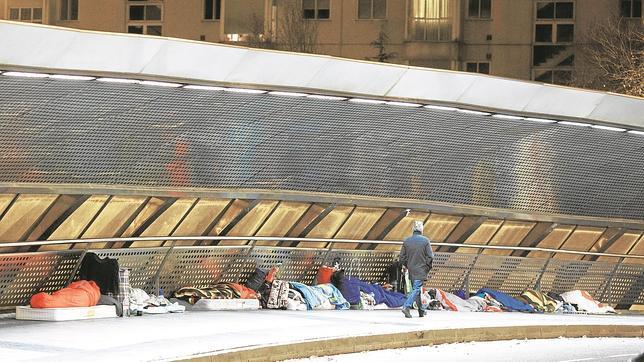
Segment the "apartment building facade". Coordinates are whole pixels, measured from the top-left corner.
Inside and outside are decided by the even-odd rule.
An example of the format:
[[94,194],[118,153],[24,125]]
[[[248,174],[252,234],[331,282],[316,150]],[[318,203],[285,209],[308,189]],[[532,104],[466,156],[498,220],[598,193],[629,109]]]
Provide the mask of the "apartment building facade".
[[[412,65],[475,72],[550,83],[568,84],[575,68],[585,67],[582,57],[575,57],[577,48],[587,40],[587,35],[593,24],[613,16],[620,16],[642,25],[642,0],[575,0],[555,1],[533,0],[36,0],[0,0],[0,18],[92,30],[158,35],[211,42],[222,42],[246,45],[251,34],[278,45],[282,42],[280,28],[288,15],[284,9],[291,4],[301,8],[301,22],[315,22],[315,53],[358,59],[375,59],[379,51],[386,54],[389,62]],[[379,41],[383,44],[380,50],[373,43]]]

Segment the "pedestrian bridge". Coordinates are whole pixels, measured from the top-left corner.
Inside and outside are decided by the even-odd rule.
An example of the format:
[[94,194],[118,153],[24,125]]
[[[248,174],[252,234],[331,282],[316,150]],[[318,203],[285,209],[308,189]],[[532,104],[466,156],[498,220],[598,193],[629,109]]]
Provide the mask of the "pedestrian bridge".
[[82,31],[0,21],[0,88],[0,308],[23,304],[34,291],[53,291],[74,278],[83,255],[89,251],[118,258],[121,265],[132,269],[134,285],[150,291],[225,280],[244,280],[256,265],[280,264],[290,280],[311,281],[319,266],[336,258],[353,273],[371,281],[380,280],[414,221],[421,221],[438,254],[432,280],[442,289],[492,287],[515,294],[528,288],[558,291],[584,288],[603,301],[625,308],[642,302],[644,246],[644,130],[640,115],[644,113],[644,99],[479,75],[158,38]]

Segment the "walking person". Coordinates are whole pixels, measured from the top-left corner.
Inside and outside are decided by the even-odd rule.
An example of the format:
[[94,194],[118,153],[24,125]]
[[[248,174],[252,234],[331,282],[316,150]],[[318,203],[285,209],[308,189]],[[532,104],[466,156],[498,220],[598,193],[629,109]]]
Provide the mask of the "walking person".
[[428,274],[431,269],[434,255],[430,243],[429,239],[423,236],[423,223],[420,221],[414,221],[413,226],[413,235],[404,241],[400,253],[400,262],[407,268],[412,285],[412,290],[408,295],[407,299],[403,306],[402,312],[406,318],[411,318],[410,310],[412,307],[415,300],[417,302],[419,317],[424,317],[425,311],[421,302],[421,289],[424,283],[427,279]]

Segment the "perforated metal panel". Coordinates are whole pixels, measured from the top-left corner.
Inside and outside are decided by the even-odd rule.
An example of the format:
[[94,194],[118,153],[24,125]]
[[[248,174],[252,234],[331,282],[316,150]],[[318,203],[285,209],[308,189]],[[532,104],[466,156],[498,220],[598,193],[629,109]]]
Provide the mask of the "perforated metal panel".
[[589,262],[590,264],[585,270],[585,271],[577,280],[573,289],[578,290],[583,290],[587,291],[592,295],[598,298],[604,294],[611,276],[615,268],[615,264],[600,262]]
[[117,185],[178,188],[282,190],[411,199],[534,212],[640,220],[644,217],[644,156],[644,138],[637,135],[590,128],[501,119],[457,112],[322,100],[303,97],[283,97],[267,94],[246,94],[99,82],[77,82],[0,76],[3,135],[0,146],[14,148],[0,164],[0,182],[7,183]]
[[79,260],[81,251],[63,251],[59,252],[25,253],[0,255],[0,308],[29,304],[28,303],[32,295],[38,292],[52,292],[63,287],[70,276]]
[[[94,250],[100,257],[118,258],[120,266],[131,268],[130,281],[133,287],[141,288],[149,292],[156,292],[155,278],[159,270],[160,286],[169,293],[183,286],[207,286],[220,281],[245,282],[256,267],[269,267],[280,264],[279,279],[313,284],[318,268],[324,263],[331,264],[336,258],[348,274],[370,282],[380,282],[385,279],[387,268],[398,259],[398,252],[370,250],[335,250],[276,247],[256,247],[242,246],[228,247],[211,246],[207,247],[178,247],[174,249],[162,248]],[[540,285],[541,291],[553,291],[558,293],[578,289],[585,290],[602,302],[625,304],[644,303],[644,266],[636,264],[619,264],[585,261],[512,257],[478,254],[435,253],[434,267],[430,274],[429,285],[450,291],[463,288],[467,284],[471,290],[486,287],[497,289],[512,295],[518,295],[526,289]],[[52,252],[11,254],[0,254],[0,308],[27,303],[32,294],[41,291],[50,292],[62,288],[78,263],[81,250]]]
[[502,290],[512,295],[518,295],[529,289],[535,289],[540,275],[547,260],[530,258],[520,258],[508,257],[502,264],[502,274],[505,274],[502,281],[496,276],[492,278],[491,285],[499,285],[498,289]]
[[464,287],[466,282],[467,277],[477,256],[472,254],[452,253],[435,253],[432,270],[430,271],[429,284],[433,287],[449,291],[460,289]]
[[394,261],[398,260],[399,252],[389,251],[380,251],[338,250],[330,252],[326,262],[331,263],[333,260],[338,259],[341,267],[345,269],[347,275],[354,276],[369,282],[381,282],[386,280],[386,275],[387,269]]
[[218,282],[234,282],[253,271],[255,267],[255,261],[246,256],[250,247],[176,247],[166,260],[160,275],[160,287],[167,291],[173,291],[185,286],[200,287],[206,287]]
[[[255,262],[258,267],[267,268],[281,263],[279,270],[278,278],[283,280],[298,281],[307,284],[312,284],[317,274],[318,269],[322,264],[328,250],[320,249],[290,248],[268,247],[255,247],[248,257]],[[250,275],[250,273],[240,280],[245,281]]]
[[518,295],[527,289],[533,288],[544,266],[545,260],[541,259],[537,259],[516,257],[507,257],[487,255],[479,255],[471,271],[469,280],[470,289],[475,290],[485,287],[500,290],[510,294]]
[[622,264],[617,267],[615,272],[609,281],[604,298],[612,303],[623,304],[644,304],[644,268],[642,265],[632,264]]
[[[540,288],[545,291],[552,291],[556,293],[561,293],[575,289],[580,279],[584,277],[586,273],[591,266],[593,262],[579,261],[571,261],[551,259],[541,279]],[[596,290],[593,290],[591,293],[593,296]],[[604,278],[609,277],[606,274]]]
[[91,250],[101,258],[108,257],[118,259],[119,267],[130,268],[130,274],[129,278],[131,287],[140,288],[148,292],[154,291],[154,279],[169,248],[134,248],[130,249],[119,249]]

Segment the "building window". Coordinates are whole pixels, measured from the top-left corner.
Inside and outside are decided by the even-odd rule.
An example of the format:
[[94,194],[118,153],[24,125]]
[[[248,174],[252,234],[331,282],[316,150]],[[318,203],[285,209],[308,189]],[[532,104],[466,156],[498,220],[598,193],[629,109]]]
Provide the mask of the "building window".
[[574,24],[535,24],[535,43],[555,43],[559,44],[564,43],[572,43],[574,39]]
[[144,30],[142,25],[139,26],[135,25],[131,25],[129,26],[128,27],[128,33],[137,34],[144,34]]
[[[575,39],[575,27],[574,20],[575,10],[573,1],[537,1],[536,6],[536,17],[534,27],[533,59],[531,64],[535,67],[532,79],[548,83],[565,84],[570,83],[570,75],[574,60],[574,50],[571,46]],[[565,66],[570,69],[560,69]]]
[[572,70],[558,69],[540,69],[535,71],[533,78],[534,80],[539,82],[555,84],[562,85],[569,85],[572,80]]
[[622,17],[635,18],[642,18],[642,0],[620,0],[620,14]]
[[410,18],[410,35],[413,40],[436,41],[447,41],[451,40],[452,29],[451,6],[451,0],[413,0],[412,7],[412,15]]
[[33,8],[32,11],[32,22],[42,23],[42,8]]
[[207,20],[217,20],[221,18],[221,0],[205,0],[204,3],[204,19]]
[[552,28],[553,28],[552,24],[536,24],[535,27],[535,42],[540,43],[552,43],[552,32],[553,34]]
[[137,34],[143,34],[161,36],[162,34],[162,26],[160,25],[129,25],[128,28],[128,33]]
[[162,3],[143,1],[130,1],[128,5],[128,20],[127,29],[128,33],[155,35],[162,35]]
[[60,20],[78,20],[78,7],[79,5],[78,0],[60,0]]
[[465,70],[468,72],[486,74],[490,74],[490,63],[488,62],[467,62],[466,65]]
[[386,19],[386,0],[358,0],[358,19]]
[[559,43],[572,43],[574,38],[574,24],[557,24],[556,27],[556,42]]
[[564,56],[567,46],[547,45],[535,45],[533,48],[533,65],[537,66],[541,65],[554,58],[560,55]]
[[[540,44],[571,44],[574,40],[574,3],[569,1],[567,2],[552,2],[537,2],[536,6],[537,20],[535,21],[534,42]],[[548,51],[560,52],[559,47],[549,47]],[[535,59],[542,57],[537,55],[537,47],[535,47]],[[557,55],[553,53],[549,56]],[[547,47],[539,47],[544,49]]]
[[537,19],[572,19],[574,16],[574,6],[573,2],[556,2],[553,1],[549,2],[537,2]]
[[152,4],[150,5],[129,5],[129,20],[134,21],[160,21],[162,14],[162,4]]
[[303,12],[303,17],[306,19],[330,19],[330,0],[302,0]]
[[9,8],[9,19],[18,21],[36,23],[42,23],[42,8]]
[[491,0],[469,0],[468,13],[468,17],[473,18],[489,19],[491,16]]

